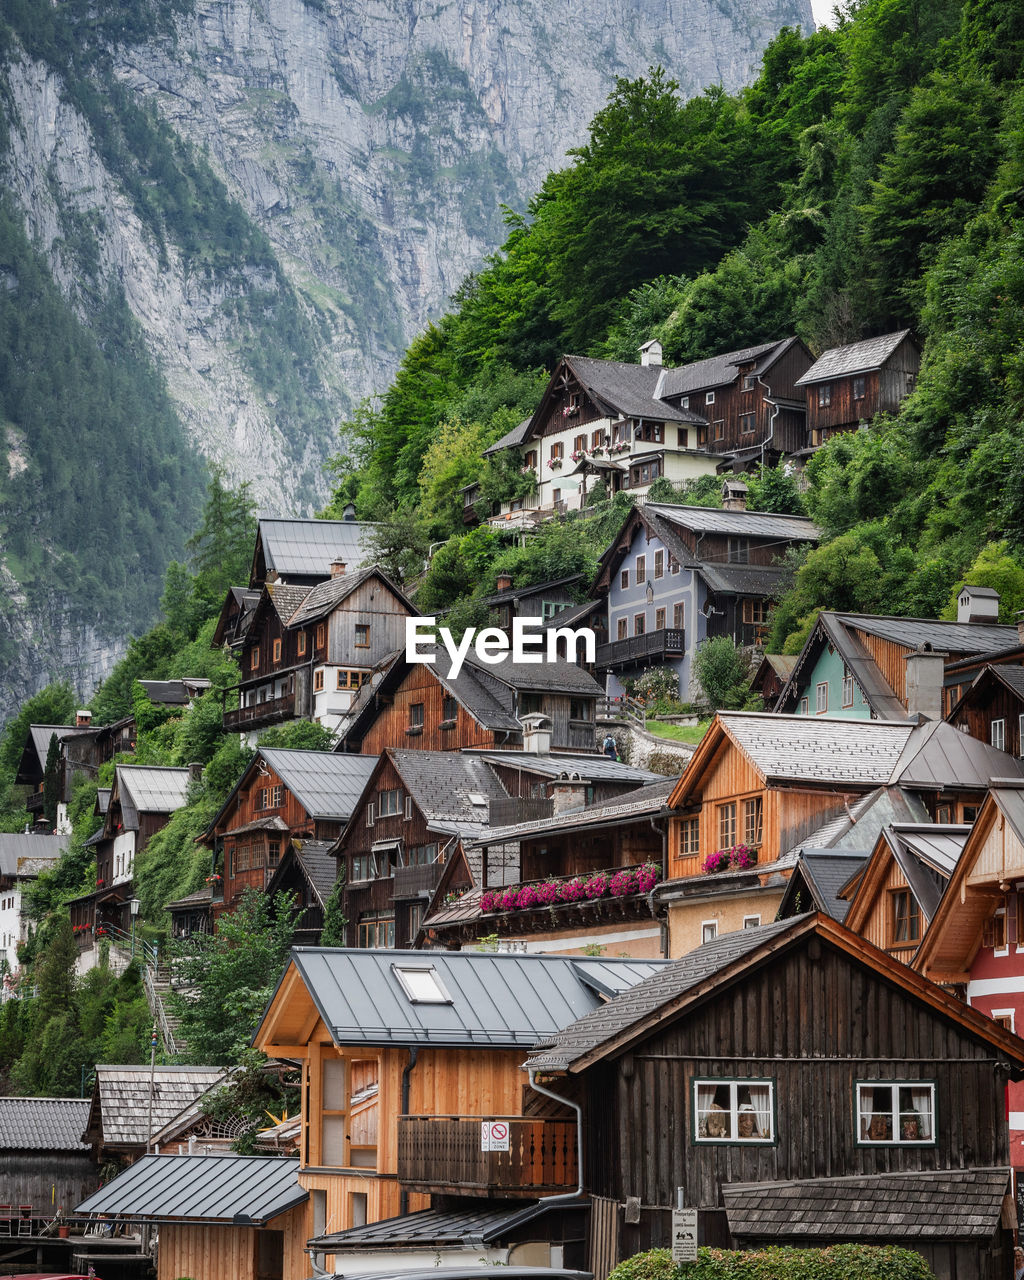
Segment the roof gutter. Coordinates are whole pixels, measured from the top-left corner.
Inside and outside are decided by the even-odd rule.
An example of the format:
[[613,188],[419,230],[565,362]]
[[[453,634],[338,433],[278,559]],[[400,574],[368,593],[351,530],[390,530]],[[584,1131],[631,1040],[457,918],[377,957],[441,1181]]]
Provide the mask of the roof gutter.
[[571,1108],[576,1113],[577,1133],[578,1186],[574,1192],[556,1194],[537,1198],[539,1203],[548,1204],[569,1202],[581,1199],[584,1193],[583,1170],[582,1123],[582,1110],[581,1105],[553,1092],[537,1082],[537,1068],[527,1067],[530,1087],[541,1095]]

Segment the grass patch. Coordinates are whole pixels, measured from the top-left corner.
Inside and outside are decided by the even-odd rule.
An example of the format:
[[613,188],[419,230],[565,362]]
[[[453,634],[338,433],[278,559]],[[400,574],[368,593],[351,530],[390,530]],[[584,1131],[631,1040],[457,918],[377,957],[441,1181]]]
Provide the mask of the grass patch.
[[711,718],[700,721],[697,725],[679,725],[653,720],[647,720],[646,727],[648,731],[656,736],[679,741],[694,745],[700,742],[711,723]]

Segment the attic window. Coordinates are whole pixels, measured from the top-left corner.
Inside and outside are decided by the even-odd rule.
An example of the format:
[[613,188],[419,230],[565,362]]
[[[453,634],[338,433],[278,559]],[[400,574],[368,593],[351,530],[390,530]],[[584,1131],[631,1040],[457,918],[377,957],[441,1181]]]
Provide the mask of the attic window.
[[449,1004],[454,1003],[444,987],[434,967],[411,966],[395,964],[392,968],[408,999],[414,1003]]
[[477,792],[469,793],[470,803],[474,806],[486,807],[488,803],[487,797],[481,793]]

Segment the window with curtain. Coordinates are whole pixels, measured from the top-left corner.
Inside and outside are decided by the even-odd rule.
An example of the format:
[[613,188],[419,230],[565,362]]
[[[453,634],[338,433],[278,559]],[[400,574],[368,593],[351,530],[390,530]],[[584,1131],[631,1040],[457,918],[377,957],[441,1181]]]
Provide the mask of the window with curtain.
[[774,1082],[770,1080],[730,1080],[698,1079],[694,1081],[694,1137],[697,1142],[770,1143],[775,1142],[773,1096]]
[[887,1144],[894,1145],[933,1144],[935,1140],[935,1084],[926,1082],[862,1082],[857,1084],[858,1142],[862,1144]]

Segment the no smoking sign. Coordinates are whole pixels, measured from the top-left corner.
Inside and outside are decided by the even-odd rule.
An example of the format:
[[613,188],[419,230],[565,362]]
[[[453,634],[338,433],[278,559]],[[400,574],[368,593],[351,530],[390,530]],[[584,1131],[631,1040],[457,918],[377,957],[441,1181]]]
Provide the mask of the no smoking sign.
[[510,1151],[510,1135],[508,1122],[494,1120],[481,1122],[481,1150],[485,1152],[490,1151]]

